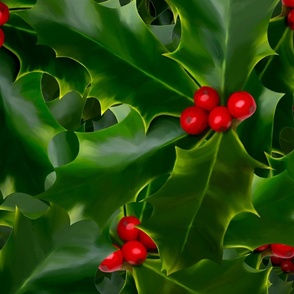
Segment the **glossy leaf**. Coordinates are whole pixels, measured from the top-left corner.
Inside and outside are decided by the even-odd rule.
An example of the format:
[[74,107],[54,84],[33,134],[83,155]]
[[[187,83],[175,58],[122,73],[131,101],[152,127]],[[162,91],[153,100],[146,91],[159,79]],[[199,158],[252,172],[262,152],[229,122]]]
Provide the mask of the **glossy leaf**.
[[144,263],[143,266],[134,268],[134,275],[138,291],[139,294],[146,294],[159,292],[162,293],[180,293],[206,294],[221,293],[219,294],[236,293],[247,293],[251,291],[258,294],[266,294],[268,286],[267,278],[268,278],[269,271],[254,271],[244,267],[244,258],[223,261],[221,266],[211,261],[204,260],[185,270],[166,276],[165,272],[161,272],[161,265],[159,260],[149,260]]
[[293,37],[293,31],[287,25],[285,20],[285,16],[281,16],[273,19],[269,24],[269,41],[272,47],[277,54],[268,57],[259,63],[256,68],[260,79],[267,87],[275,91],[285,93],[283,92],[287,92],[294,93],[294,60]]
[[5,46],[19,58],[20,62],[20,68],[19,77],[29,72],[37,71],[40,72],[45,72],[54,76],[58,83],[60,88],[60,95],[61,97],[70,91],[74,90],[82,94],[83,94],[90,82],[90,78],[86,69],[77,62],[76,62],[71,58],[62,57],[56,58],[56,55],[53,49],[48,47],[37,44],[37,37],[35,31],[33,31],[31,27],[18,16],[12,12],[9,22],[9,26],[4,26],[5,38]]
[[177,158],[172,174],[164,186],[148,200],[153,206],[153,215],[145,224],[146,231],[150,234],[158,246],[163,263],[163,267],[169,274],[188,267],[202,259],[212,259],[220,263],[222,256],[223,237],[231,219],[236,215],[245,211],[255,213],[252,205],[250,187],[256,162],[249,157],[233,131],[230,131],[224,134],[216,133],[210,140],[199,147],[197,146],[190,150],[177,149]]
[[2,74],[0,77],[0,95],[1,103],[2,121],[0,126],[2,135],[1,140],[1,146],[2,150],[0,159],[1,163],[1,181],[5,181],[10,178],[12,183],[12,187],[10,193],[15,192],[15,188],[24,193],[35,194],[42,191],[45,177],[52,169],[47,154],[47,145],[54,134],[62,129],[52,117],[46,106],[41,93],[40,82],[42,73],[34,73],[26,75],[20,78],[14,84],[15,71],[15,60],[5,51],[1,50],[0,54],[1,70]]
[[97,267],[107,252],[108,249],[97,243],[99,235],[99,230],[96,224],[92,221],[85,221],[76,223],[70,226],[68,215],[62,210],[56,207],[51,207],[44,216],[34,220],[29,219],[16,210],[16,220],[12,235],[4,247],[0,252],[0,278],[2,290],[7,294],[22,293],[35,293],[39,291],[38,289],[45,289],[50,293],[63,293],[67,291],[74,293],[97,293],[94,284],[93,277]]
[[8,195],[0,206],[0,210],[3,211],[13,211],[13,212],[17,209],[24,215],[29,218],[34,219],[41,217],[47,210],[48,209],[48,205],[38,199],[35,198],[29,195],[22,193],[13,193],[15,194]]
[[241,123],[237,130],[241,140],[249,154],[257,160],[267,164],[265,152],[270,154],[273,148],[272,144],[273,136],[274,120],[276,108],[278,103],[284,94],[274,92],[264,87],[259,81],[255,73],[253,73],[245,86],[245,90],[249,92],[255,99],[257,106],[256,111],[253,116]]
[[[38,197],[42,199],[51,201],[69,210],[80,207],[82,218],[91,217],[101,226],[105,223],[112,213],[125,203],[134,201],[140,190],[153,179],[169,172],[172,168],[175,156],[174,144],[185,136],[180,127],[177,119],[163,119],[154,124],[145,136],[144,125],[140,116],[134,111],[122,106],[113,110],[118,116],[119,123],[109,128],[94,133],[77,133],[80,145],[79,153],[75,160],[64,166],[56,168],[57,179],[53,186]],[[120,119],[122,109],[129,112],[125,119]]]
[[[286,170],[275,176],[268,178],[260,178],[255,176],[252,193],[254,206],[259,216],[246,213],[238,216],[231,222],[226,233],[225,240],[225,246],[232,247],[239,246],[248,248],[252,250],[263,244],[278,243],[293,245],[294,246],[293,213],[293,208],[292,204],[293,200],[294,182],[294,178],[291,178],[287,170]],[[286,232],[286,234],[280,232]]]
[[[59,56],[70,56],[84,65],[88,70],[92,79],[90,94],[98,98],[103,112],[109,107],[120,102],[131,105],[140,112],[148,125],[152,119],[160,114],[166,114],[179,115],[184,108],[190,105],[193,92],[197,87],[181,67],[171,60],[161,55],[167,52],[165,48],[152,34],[139,17],[136,8],[135,0],[122,7],[110,8],[102,4],[95,3],[90,0],[83,1],[75,0],[61,0],[45,1],[39,0],[35,6],[30,11],[20,14],[37,31],[39,43],[53,47]],[[118,31],[120,38],[108,38],[117,34]]]
[[182,31],[180,44],[177,50],[168,56],[176,60],[185,67],[198,82],[202,85],[208,85],[213,87],[220,91],[222,95],[222,102],[225,103],[228,95],[243,88],[253,68],[258,61],[266,56],[274,53],[270,47],[267,40],[267,30],[268,22],[278,1],[274,0],[269,1],[267,0],[258,1],[250,0],[245,2],[241,0],[222,1],[208,0],[193,0],[189,1],[173,0],[168,0],[167,2],[176,6],[180,16]]

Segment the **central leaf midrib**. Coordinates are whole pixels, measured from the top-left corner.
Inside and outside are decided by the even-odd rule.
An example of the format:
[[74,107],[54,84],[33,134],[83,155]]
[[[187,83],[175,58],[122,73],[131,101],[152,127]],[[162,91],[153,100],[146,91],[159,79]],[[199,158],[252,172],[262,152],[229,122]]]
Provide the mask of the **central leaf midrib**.
[[231,1],[233,0],[229,0],[228,9],[228,13],[225,17],[225,21],[223,22],[227,25],[224,25],[225,31],[225,36],[223,45],[224,53],[224,58],[221,67],[222,76],[221,89],[222,92],[225,93],[225,86],[227,81],[226,80],[227,63],[228,49],[230,41],[230,30],[229,30],[231,26],[230,25],[232,17],[231,10]]
[[[220,135],[217,142],[215,142],[215,146],[217,146],[217,147],[214,154],[210,170],[205,187],[201,196],[201,202],[200,200],[201,204],[209,188],[209,186],[212,174],[213,174],[215,164],[216,164],[219,152],[220,147],[220,143],[222,139],[222,135]],[[185,247],[187,243],[190,232],[192,229],[194,221],[197,215],[199,209],[197,209],[191,219],[191,221],[189,224],[187,231],[185,235],[183,244],[180,250],[180,255],[185,251]],[[200,205],[199,208],[201,205],[200,203]]]
[[[160,84],[161,84],[165,87],[177,93],[182,96],[186,97],[187,99],[191,100],[191,97],[190,97],[183,93],[179,90],[166,83],[164,80],[158,78],[152,73],[150,73],[142,68],[139,67],[134,63],[127,59],[125,59],[117,53],[116,53],[106,46],[99,40],[95,39],[93,39],[83,32],[78,30],[74,27],[68,27],[67,24],[63,24],[60,22],[56,22],[57,25],[62,27],[62,28],[66,27],[66,29],[71,31],[76,34],[80,35],[82,38],[86,38],[87,39],[92,43],[96,44],[96,45],[110,54],[114,56],[121,61],[131,67],[142,73],[146,76],[152,80],[156,81]],[[152,35],[153,38],[155,38],[151,31],[146,26],[146,31],[148,31],[148,34]],[[168,53],[167,49],[162,51],[162,57],[164,53]],[[83,60],[86,64],[87,59],[84,58]],[[163,45],[160,43],[161,47],[164,49]],[[91,69],[92,70],[90,71],[95,73],[95,71]],[[57,52],[57,57],[58,55],[58,50]],[[59,51],[62,52],[62,50]],[[92,66],[89,67],[92,68]],[[49,20],[44,20],[47,21]],[[188,80],[188,75],[187,78]]]

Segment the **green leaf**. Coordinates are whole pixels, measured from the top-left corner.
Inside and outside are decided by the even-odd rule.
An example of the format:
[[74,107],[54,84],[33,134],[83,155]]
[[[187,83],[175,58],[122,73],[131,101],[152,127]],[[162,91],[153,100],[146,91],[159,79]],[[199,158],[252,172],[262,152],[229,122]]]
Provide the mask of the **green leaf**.
[[40,85],[42,74],[37,72],[23,76],[14,82],[16,62],[6,50],[0,50],[0,58],[2,75],[0,77],[0,104],[1,120],[0,124],[1,134],[1,149],[0,158],[1,166],[0,181],[4,183],[7,179],[11,182],[12,192],[19,191],[33,195],[42,191],[45,177],[52,171],[52,167],[48,159],[47,152],[47,146],[52,137],[59,131],[63,130],[55,121],[49,111],[42,96]]
[[97,293],[94,283],[94,278],[97,267],[109,250],[105,245],[97,243],[99,236],[99,230],[96,224],[92,221],[81,221],[70,226],[68,216],[62,209],[55,207],[51,207],[44,216],[34,220],[29,219],[16,210],[16,219],[14,228],[11,236],[0,253],[0,278],[2,290],[7,294],[34,293],[38,293],[44,290],[49,291],[45,293],[55,293],[59,294],[67,292],[74,293]]
[[67,93],[74,90],[82,94],[84,93],[90,82],[90,78],[86,69],[80,64],[71,58],[61,57],[57,58],[54,50],[48,47],[37,44],[37,37],[33,29],[16,14],[12,13],[8,25],[4,27],[5,39],[5,46],[19,58],[20,66],[19,76],[35,71],[47,73],[55,77],[60,88],[60,97],[63,97]]
[[79,128],[81,124],[81,120],[84,104],[86,103],[86,99],[82,99],[81,95],[76,92],[69,92],[64,96],[60,99],[56,99],[47,103],[47,105],[55,119],[60,125],[68,130],[75,130]]
[[3,202],[0,206],[0,210],[3,211],[15,211],[17,207],[22,214],[29,218],[35,219],[40,217],[47,211],[48,207],[48,205],[36,198],[26,194],[22,193],[14,193],[10,195],[9,195],[5,198]]
[[268,283],[267,279],[269,274],[269,270],[257,271],[244,267],[244,257],[236,259],[223,261],[221,266],[211,261],[205,260],[201,261],[187,269],[167,276],[164,272],[161,272],[161,265],[160,260],[147,260],[142,266],[133,268],[134,272],[134,276],[139,294],[160,293],[170,293],[185,294],[189,293],[198,294],[211,294],[218,293],[222,294],[235,293],[246,294],[250,292],[258,294],[267,294]]
[[128,109],[128,115],[121,120],[121,111],[127,111],[124,105],[113,109],[118,119],[119,123],[111,127],[92,133],[76,133],[80,144],[78,156],[70,163],[64,166],[56,168],[56,181],[50,189],[38,196],[42,199],[51,201],[69,210],[80,209],[82,218],[91,217],[102,227],[112,213],[126,203],[134,201],[140,190],[154,179],[169,172],[172,168],[175,157],[174,145],[186,136],[179,125],[178,119],[170,118],[162,118],[153,123],[146,136],[142,119],[134,110]]
[[257,77],[254,71],[250,78],[247,82],[245,88],[255,99],[257,107],[256,111],[253,116],[247,119],[241,123],[237,130],[241,140],[248,153],[257,160],[267,164],[265,153],[271,154],[273,145],[272,147],[274,120],[276,108],[278,103],[283,96],[283,94],[274,92],[264,87],[257,78]]
[[232,218],[242,212],[255,212],[251,202],[251,185],[254,169],[258,164],[246,153],[235,132],[231,131],[223,134],[217,133],[208,141],[201,146],[197,146],[190,150],[177,149],[177,156],[175,165],[170,177],[164,186],[147,201],[153,205],[153,215],[145,224],[144,228],[157,243],[163,262],[163,267],[169,274],[188,267],[202,259],[210,259],[220,262],[222,257],[223,236]]
[[10,9],[15,8],[29,8],[33,6],[36,2],[36,0],[5,0],[5,3]]
[[287,170],[286,170],[275,176],[268,178],[262,178],[255,176],[253,183],[252,194],[254,206],[259,216],[246,213],[239,215],[232,220],[227,230],[224,243],[226,247],[244,247],[252,250],[263,244],[280,243],[294,245],[293,207],[294,187],[294,178],[291,178]]
[[193,0],[189,1],[175,0],[168,0],[167,2],[176,6],[180,16],[182,31],[180,44],[176,52],[166,55],[182,64],[197,81],[202,85],[208,85],[218,89],[223,96],[222,100],[224,104],[228,94],[243,88],[253,68],[258,61],[266,56],[274,53],[270,47],[267,40],[267,32],[268,22],[276,5],[279,0],[260,0],[262,1],[248,0],[245,2],[241,0],[222,1],[206,0]]
[[283,129],[280,135],[280,144],[283,151],[287,154],[294,150],[294,128],[288,128],[290,127]]
[[79,142],[77,137],[75,133],[73,132],[62,132],[53,137],[52,139],[49,143],[48,148],[48,155],[51,162],[54,167],[58,167],[69,163],[75,159],[78,154],[79,150]]
[[[150,31],[140,18],[137,11],[135,0],[122,7],[113,8],[88,0],[84,1],[74,0],[57,0],[49,1],[39,0],[31,10],[18,14],[36,29],[39,43],[51,46],[56,52],[58,56],[69,56],[84,65],[90,73],[92,80],[90,95],[98,98],[101,104],[102,113],[111,106],[120,102],[131,105],[141,113],[148,125],[153,118],[161,114],[179,115],[183,109],[191,104],[191,98],[197,86],[180,65],[162,55],[168,51]],[[119,31],[119,38],[114,38],[109,36],[116,36]]]
[[294,90],[294,65],[293,67],[294,60],[293,37],[293,31],[287,25],[285,20],[285,16],[274,18],[269,24],[269,40],[272,47],[277,54],[270,56],[263,60],[257,65],[256,69],[258,73],[260,80],[264,83],[266,87],[275,91],[284,93],[288,92],[293,94]]

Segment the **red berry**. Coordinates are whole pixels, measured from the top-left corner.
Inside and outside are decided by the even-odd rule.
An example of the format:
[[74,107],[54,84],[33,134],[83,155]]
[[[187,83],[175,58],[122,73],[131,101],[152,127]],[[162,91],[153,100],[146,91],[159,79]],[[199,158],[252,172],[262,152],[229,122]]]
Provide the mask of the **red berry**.
[[281,265],[281,263],[287,259],[275,256],[272,256],[270,257],[272,265],[278,266],[276,265]]
[[285,6],[289,7],[293,7],[294,9],[294,0],[282,0],[282,4]]
[[1,2],[0,3],[0,26],[4,25],[8,20],[9,18],[9,9],[7,5]]
[[237,119],[241,121],[253,115],[256,109],[256,104],[254,98],[249,93],[244,91],[239,91],[241,92],[236,92],[231,95],[228,100],[228,108],[232,116]]
[[139,229],[135,226],[139,224],[140,224],[140,220],[137,217],[133,216],[124,216],[119,222],[117,227],[117,231],[118,235],[122,240],[127,241],[133,240],[137,239],[139,233]]
[[294,247],[288,245],[282,244],[271,244],[271,248],[272,254],[278,257],[285,258],[292,258],[294,255]]
[[291,260],[284,260],[280,265],[280,267],[283,272],[288,272],[286,273],[293,271],[293,266],[294,266]]
[[294,30],[294,9],[293,9],[288,13],[287,18],[287,23],[288,27],[292,30]]
[[138,265],[142,264],[145,260],[147,256],[147,251],[144,245],[138,241],[134,240],[133,241],[129,241],[124,244],[121,250],[124,258],[129,264],[134,265]]
[[265,244],[265,245],[260,246],[255,249],[255,251],[260,251],[258,252],[263,251],[269,247],[269,244]]
[[184,131],[191,135],[195,135],[199,134],[205,130],[207,128],[208,124],[208,116],[204,109],[201,108],[196,106],[192,106],[185,109],[182,113],[180,117],[180,124]]
[[217,132],[224,132],[229,129],[231,125],[232,119],[231,115],[229,111],[226,107],[222,106],[218,106],[211,111],[209,115],[208,121],[211,128],[212,129]]
[[0,27],[0,46],[1,48],[3,44],[5,39],[4,33],[2,29]]
[[121,269],[123,262],[123,255],[121,250],[119,249],[111,254],[103,260],[99,266],[99,269],[103,272],[113,272]]
[[194,93],[194,101],[195,105],[204,109],[208,111],[210,111],[217,106],[218,106],[220,99],[218,93],[215,89],[212,88],[207,86],[204,86],[200,88]]
[[139,234],[138,241],[142,243],[146,248],[148,250],[157,250],[157,247],[155,243],[151,238],[151,237],[144,232],[142,231],[140,231]]

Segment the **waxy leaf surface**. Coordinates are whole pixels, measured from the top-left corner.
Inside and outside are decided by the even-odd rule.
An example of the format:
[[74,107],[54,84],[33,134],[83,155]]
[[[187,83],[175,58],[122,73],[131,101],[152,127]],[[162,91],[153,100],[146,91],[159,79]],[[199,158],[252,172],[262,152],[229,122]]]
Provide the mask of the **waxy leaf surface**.
[[174,168],[169,179],[161,189],[147,200],[153,205],[153,215],[145,224],[146,231],[151,234],[158,246],[163,262],[163,269],[170,273],[186,268],[202,259],[212,259],[220,263],[222,256],[223,237],[231,219],[237,214],[245,211],[255,213],[251,201],[250,187],[256,162],[247,154],[234,131],[230,131],[224,134],[217,133],[200,147],[197,146],[190,150],[177,149],[177,156]]
[[220,91],[224,103],[228,95],[243,88],[250,73],[257,62],[266,56],[274,53],[270,47],[267,40],[267,32],[268,22],[278,1],[276,0],[263,0],[259,1],[251,0],[246,1],[238,0],[225,1],[221,0],[193,0],[189,1],[175,0],[168,0],[167,2],[176,6],[180,16],[182,29],[180,45],[176,51],[167,55],[176,60],[185,67],[194,78],[202,85],[208,85],[213,87]]
[[84,65],[91,75],[91,84],[90,95],[97,97],[101,104],[102,113],[109,107],[120,102],[131,105],[141,113],[148,125],[153,118],[161,114],[179,115],[184,108],[191,104],[191,98],[197,86],[179,64],[162,55],[168,52],[162,43],[154,36],[139,16],[134,1],[122,7],[108,8],[105,3],[99,4],[89,0],[84,1],[74,0],[59,0],[47,1],[39,0],[35,6],[30,11],[20,14],[37,32],[39,43],[51,46],[56,52],[58,56],[69,56]]

